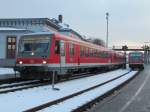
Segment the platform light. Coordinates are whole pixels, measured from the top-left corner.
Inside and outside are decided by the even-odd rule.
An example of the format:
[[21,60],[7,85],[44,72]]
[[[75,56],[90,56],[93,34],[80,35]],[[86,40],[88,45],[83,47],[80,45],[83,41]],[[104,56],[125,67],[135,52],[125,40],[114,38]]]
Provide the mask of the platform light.
[[109,14],[110,13],[106,12],[106,20],[107,24],[106,35],[106,46],[108,49],[108,44],[109,32],[108,28],[109,18]]
[[48,63],[44,60],[43,63],[44,64]]

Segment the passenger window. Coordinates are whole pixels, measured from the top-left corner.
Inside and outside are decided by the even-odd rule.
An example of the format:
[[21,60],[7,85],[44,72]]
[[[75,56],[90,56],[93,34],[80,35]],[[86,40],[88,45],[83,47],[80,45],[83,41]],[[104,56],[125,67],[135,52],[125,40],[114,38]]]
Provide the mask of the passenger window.
[[88,52],[88,48],[86,48],[86,53],[85,54],[87,58],[89,56]]
[[55,54],[60,54],[60,42],[61,41],[57,40],[55,42],[55,48],[54,51],[55,49]]
[[97,51],[98,50],[94,49],[94,55],[92,56],[96,57],[97,55]]
[[73,56],[74,54],[74,44],[71,43],[69,46],[70,56]]
[[84,55],[84,47],[81,47],[80,50],[80,56],[83,57]]
[[63,40],[61,40],[60,47],[61,45],[60,50],[61,56],[65,56],[65,44]]
[[92,49],[90,47],[89,52],[89,56],[92,57]]

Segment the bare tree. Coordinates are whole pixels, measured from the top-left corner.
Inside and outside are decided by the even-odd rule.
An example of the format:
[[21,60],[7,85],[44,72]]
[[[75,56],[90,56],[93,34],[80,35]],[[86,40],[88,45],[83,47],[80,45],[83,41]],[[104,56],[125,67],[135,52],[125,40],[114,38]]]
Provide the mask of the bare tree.
[[95,38],[94,40],[93,38],[93,43],[104,47],[105,46],[105,42],[101,39]]
[[86,39],[86,41],[99,45],[105,47],[105,43],[102,39],[96,38],[90,38]]

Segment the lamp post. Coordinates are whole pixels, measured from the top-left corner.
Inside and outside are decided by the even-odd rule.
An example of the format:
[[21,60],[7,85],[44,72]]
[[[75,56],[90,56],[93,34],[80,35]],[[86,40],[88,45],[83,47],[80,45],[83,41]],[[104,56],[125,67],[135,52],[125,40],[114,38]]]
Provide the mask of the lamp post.
[[128,49],[127,45],[123,45],[125,46],[122,46],[122,50],[124,51],[125,57],[125,63],[123,67],[125,70],[126,68],[127,61],[126,56],[126,52]]
[[106,32],[106,46],[108,49],[108,38],[109,34],[108,29],[108,23],[109,17],[109,13],[107,11],[106,16],[107,27]]
[[144,53],[145,63],[149,63],[150,59],[150,45],[149,44],[150,42],[144,42],[145,46],[144,44],[143,50],[144,48]]
[[61,89],[58,88],[53,87],[55,86],[56,75],[54,70],[53,72],[52,77],[52,90],[57,90],[57,91]]

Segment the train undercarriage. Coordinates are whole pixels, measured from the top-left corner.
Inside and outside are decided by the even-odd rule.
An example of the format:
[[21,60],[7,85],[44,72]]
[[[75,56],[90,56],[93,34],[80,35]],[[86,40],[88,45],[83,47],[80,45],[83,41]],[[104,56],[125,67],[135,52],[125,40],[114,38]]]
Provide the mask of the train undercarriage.
[[129,64],[129,67],[134,70],[136,69],[143,70],[144,69],[144,65],[142,64]]
[[14,70],[19,72],[22,79],[31,79],[46,80],[44,79],[48,80],[51,80],[52,79],[52,75],[54,71],[56,80],[58,80],[62,78],[67,78],[71,77],[76,74],[83,73],[91,72],[102,71],[107,71],[113,69],[121,68],[125,67],[121,64],[119,65],[115,65],[115,66],[110,65],[98,67],[89,67],[73,68],[59,68],[61,67],[57,68],[50,68],[43,66],[26,66],[13,68],[16,69]]

